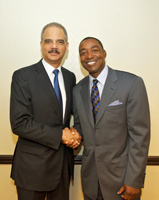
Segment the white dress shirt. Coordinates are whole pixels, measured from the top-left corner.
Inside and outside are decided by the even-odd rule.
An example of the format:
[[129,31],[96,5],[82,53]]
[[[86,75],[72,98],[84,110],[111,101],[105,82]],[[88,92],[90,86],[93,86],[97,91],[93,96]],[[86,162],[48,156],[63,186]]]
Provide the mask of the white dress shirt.
[[98,85],[99,95],[101,100],[101,98],[102,94],[105,83],[108,75],[108,67],[106,64],[104,68],[102,71],[98,76],[99,77],[95,78],[90,75],[89,74],[90,86],[90,94],[91,96],[91,92],[93,84],[93,80],[96,79],[98,80],[97,87]]
[[61,71],[61,66],[60,66],[57,68],[55,68],[49,64],[43,59],[42,58],[42,62],[46,71],[53,86],[54,88],[54,80],[55,74],[52,72],[56,69],[60,70],[59,71],[58,76],[59,86],[61,91],[63,106],[63,120],[64,118],[65,113],[66,101],[66,94],[64,82],[63,75]]

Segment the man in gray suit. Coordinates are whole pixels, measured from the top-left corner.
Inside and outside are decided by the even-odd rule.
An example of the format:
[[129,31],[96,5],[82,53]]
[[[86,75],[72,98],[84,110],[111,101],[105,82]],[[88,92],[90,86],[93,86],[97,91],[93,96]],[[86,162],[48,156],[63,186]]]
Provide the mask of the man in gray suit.
[[77,134],[72,134],[69,129],[70,123],[70,118],[72,111],[72,90],[75,84],[75,75],[71,72],[61,66],[62,60],[68,48],[68,41],[66,29],[61,24],[55,23],[49,23],[43,29],[41,35],[41,51],[44,58],[37,63],[32,65],[18,70],[13,74],[11,90],[10,117],[12,130],[14,134],[18,135],[18,139],[13,159],[11,176],[15,181],[17,188],[18,196],[18,200],[44,200],[47,195],[47,200],[69,200],[69,187],[70,177],[73,176],[73,164],[74,160],[72,148],[67,147],[65,144],[72,142],[71,147],[76,148],[80,141],[80,136]]
[[101,42],[97,38],[89,37],[82,40],[79,46],[79,52],[82,65],[90,74],[82,80],[75,86],[73,91],[74,113],[74,126],[81,135],[84,142],[84,150],[82,160],[82,167],[81,171],[82,179],[82,184],[85,200],[119,200],[123,199],[127,200],[140,199],[141,189],[144,184],[145,173],[150,137],[150,120],[148,100],[146,90],[142,79],[139,77],[133,74],[112,69],[105,64],[106,53]]

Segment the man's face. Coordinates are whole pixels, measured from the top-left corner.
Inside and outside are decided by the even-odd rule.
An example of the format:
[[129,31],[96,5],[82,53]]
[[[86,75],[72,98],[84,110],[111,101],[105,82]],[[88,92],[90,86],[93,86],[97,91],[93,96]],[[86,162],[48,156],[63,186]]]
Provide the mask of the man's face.
[[100,74],[103,69],[105,65],[106,52],[102,48],[98,41],[94,39],[87,39],[82,42],[79,48],[79,52],[81,61],[81,63],[85,69],[89,72],[89,74],[95,78]]
[[56,68],[59,67],[67,49],[68,49],[68,44],[66,41],[66,39],[64,33],[62,29],[57,27],[48,27],[45,31],[43,35],[43,39],[41,42],[41,50],[44,60],[54,67]]

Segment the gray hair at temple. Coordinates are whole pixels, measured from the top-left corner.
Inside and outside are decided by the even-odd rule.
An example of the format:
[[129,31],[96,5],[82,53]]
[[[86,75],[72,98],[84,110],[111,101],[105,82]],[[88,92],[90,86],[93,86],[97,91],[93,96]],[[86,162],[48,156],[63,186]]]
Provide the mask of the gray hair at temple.
[[56,22],[51,22],[53,23],[50,23],[43,27],[45,28],[42,29],[41,36],[41,41],[42,43],[44,33],[47,28],[50,27],[57,27],[62,29],[64,33],[66,41],[67,43],[68,41],[68,35],[66,29],[64,28],[65,27],[60,24]]

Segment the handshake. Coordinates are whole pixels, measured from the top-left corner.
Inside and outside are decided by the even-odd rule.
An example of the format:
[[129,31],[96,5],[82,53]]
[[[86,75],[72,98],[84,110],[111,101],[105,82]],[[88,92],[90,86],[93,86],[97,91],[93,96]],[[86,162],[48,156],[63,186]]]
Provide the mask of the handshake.
[[63,129],[62,139],[62,143],[69,147],[74,149],[78,147],[79,146],[81,141],[81,137],[75,128],[71,127],[70,129],[68,128]]

